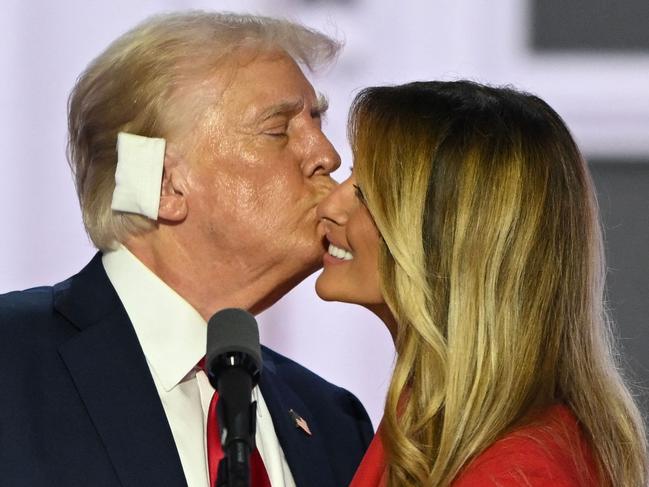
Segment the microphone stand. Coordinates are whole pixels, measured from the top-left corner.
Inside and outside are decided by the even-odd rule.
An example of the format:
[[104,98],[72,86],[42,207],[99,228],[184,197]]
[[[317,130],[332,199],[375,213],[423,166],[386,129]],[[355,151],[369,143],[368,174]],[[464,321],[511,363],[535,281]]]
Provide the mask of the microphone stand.
[[258,327],[254,316],[244,310],[236,308],[226,308],[215,313],[208,322],[206,352],[206,369],[209,381],[219,394],[217,408],[220,439],[224,456],[217,471],[216,487],[250,487],[250,455],[255,449],[256,415],[257,403],[250,400],[253,388],[259,381],[262,365]]
[[[226,395],[220,396],[217,407],[219,430],[224,456],[220,463],[215,487],[250,487],[250,456],[255,446],[254,442],[256,427],[256,402],[250,402],[250,393],[247,397],[239,395],[231,398]],[[219,390],[230,390],[231,385],[251,391],[252,385],[250,374],[238,367],[233,367],[230,371],[219,378]],[[229,430],[224,426],[229,424]],[[246,400],[247,405],[241,403]]]

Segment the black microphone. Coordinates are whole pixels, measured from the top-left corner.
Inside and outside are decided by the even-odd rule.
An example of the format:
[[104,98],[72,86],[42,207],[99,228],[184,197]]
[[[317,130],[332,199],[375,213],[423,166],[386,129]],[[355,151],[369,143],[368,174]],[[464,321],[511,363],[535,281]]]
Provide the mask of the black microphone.
[[219,311],[213,315],[208,322],[206,355],[206,368],[209,381],[219,394],[218,407],[219,436],[221,439],[224,456],[218,471],[217,486],[249,487],[250,478],[249,457],[254,448],[254,443],[256,424],[256,402],[251,402],[251,393],[253,388],[259,381],[262,365],[258,326],[254,317],[244,309],[230,308]]

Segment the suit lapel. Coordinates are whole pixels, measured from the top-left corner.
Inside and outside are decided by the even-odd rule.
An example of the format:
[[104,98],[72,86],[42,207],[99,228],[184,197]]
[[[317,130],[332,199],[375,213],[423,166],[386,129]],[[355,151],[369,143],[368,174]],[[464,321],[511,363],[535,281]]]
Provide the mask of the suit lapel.
[[[335,481],[321,433],[318,429],[316,418],[312,416],[310,411],[296,393],[276,374],[274,364],[269,360],[265,360],[260,382],[260,389],[270,412],[277,436],[295,481],[297,487],[336,487]],[[312,433],[311,437],[301,429],[297,427],[294,418],[290,415],[290,410],[296,411],[307,423]]]
[[122,484],[126,487],[149,485],[187,486],[170,428],[143,353],[131,323],[104,271],[99,253],[82,272],[55,288],[55,308],[79,328],[79,333],[60,347],[59,352],[64,361],[112,462]]

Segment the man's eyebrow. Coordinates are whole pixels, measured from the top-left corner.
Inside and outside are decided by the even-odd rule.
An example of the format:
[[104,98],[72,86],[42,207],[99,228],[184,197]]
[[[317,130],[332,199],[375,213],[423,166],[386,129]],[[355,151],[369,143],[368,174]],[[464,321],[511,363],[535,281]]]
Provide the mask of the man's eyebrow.
[[[304,108],[304,100],[300,99],[293,100],[285,100],[272,105],[263,110],[256,118],[258,120],[262,122],[279,115],[298,113]],[[319,93],[317,99],[311,110],[311,117],[319,117],[324,115],[329,106],[328,100],[325,95]]]
[[319,93],[316,102],[311,111],[311,116],[323,116],[329,107],[329,102],[325,94]]
[[300,112],[304,107],[304,103],[302,99],[295,100],[290,100],[282,101],[276,104],[270,106],[263,110],[259,115],[257,119],[263,122],[278,115],[283,115],[287,114]]

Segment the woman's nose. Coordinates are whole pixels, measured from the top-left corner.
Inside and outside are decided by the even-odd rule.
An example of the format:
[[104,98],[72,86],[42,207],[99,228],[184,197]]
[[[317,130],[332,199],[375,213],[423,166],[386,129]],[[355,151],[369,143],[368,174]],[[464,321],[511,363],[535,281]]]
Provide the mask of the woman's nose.
[[350,178],[349,178],[341,184],[335,187],[331,193],[324,199],[320,203],[317,208],[317,217],[322,220],[331,222],[338,225],[344,225],[347,221],[350,208],[353,203],[353,194],[354,188]]

